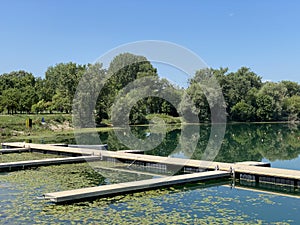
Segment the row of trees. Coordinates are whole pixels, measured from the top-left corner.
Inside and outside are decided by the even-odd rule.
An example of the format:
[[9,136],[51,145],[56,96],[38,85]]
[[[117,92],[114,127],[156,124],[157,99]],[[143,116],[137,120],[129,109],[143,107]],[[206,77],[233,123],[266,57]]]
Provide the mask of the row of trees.
[[[189,86],[185,89],[173,86],[167,80],[159,78],[157,71],[145,57],[127,53],[123,53],[114,58],[107,69],[103,68],[101,63],[82,65],[74,63],[62,63],[49,67],[45,74],[45,78],[36,78],[30,72],[18,71],[0,75],[0,112],[9,114],[20,113],[60,112],[71,113],[74,108],[91,109],[86,111],[96,117],[97,124],[104,119],[115,118],[117,122],[124,122],[121,117],[128,116],[131,124],[146,123],[146,115],[153,113],[163,113],[176,117],[190,109],[198,115],[200,121],[210,121],[214,107],[223,108],[228,119],[234,121],[267,121],[300,120],[300,86],[297,82],[283,81],[278,83],[272,82],[262,82],[261,77],[256,74],[248,68],[243,67],[235,72],[228,72],[227,68],[199,70],[189,82]],[[216,81],[220,85],[221,91],[209,87],[210,83]],[[224,104],[220,106],[221,98],[218,93],[222,93],[225,100]],[[123,110],[110,110],[114,107]],[[132,106],[127,109],[128,104]]]
[[216,78],[221,87],[226,104],[226,111],[229,120],[236,121],[295,121],[300,119],[300,86],[297,82],[287,81],[282,81],[277,83],[273,82],[262,82],[261,77],[256,74],[248,68],[242,66],[238,71],[229,73],[227,68],[201,70],[196,72],[195,76],[191,80],[187,91],[192,97],[196,105],[196,107],[201,109],[201,113],[199,116],[201,120],[209,120],[210,116],[210,110],[207,101],[207,99],[203,92],[203,87],[198,83],[210,76]]
[[37,113],[47,111],[51,112],[54,111],[66,112],[67,113],[71,111],[73,97],[76,90],[76,85],[87,67],[73,63],[69,63],[65,64],[61,63],[53,67],[49,67],[47,71],[44,79],[34,77],[32,73],[21,71],[16,71],[6,74],[0,75],[0,112],[5,112],[6,110],[8,114],[23,113]]

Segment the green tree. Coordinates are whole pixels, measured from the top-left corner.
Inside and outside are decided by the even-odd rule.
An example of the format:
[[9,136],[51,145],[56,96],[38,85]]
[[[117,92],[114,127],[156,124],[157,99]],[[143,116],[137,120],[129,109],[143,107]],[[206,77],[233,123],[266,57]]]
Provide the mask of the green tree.
[[287,81],[282,81],[281,84],[283,84],[287,90],[287,96],[291,97],[295,95],[300,95],[300,86],[297,82]]
[[[211,121],[214,117],[214,123],[216,120],[223,121],[225,115],[226,116],[225,110],[226,106],[222,95],[222,91],[218,81],[215,74],[221,77],[221,73],[225,72],[227,70],[221,71],[210,69],[204,69],[196,71],[195,75],[190,81],[190,86],[187,88],[185,96],[183,97],[183,101],[185,101],[189,98],[191,99],[198,111],[198,116],[200,121]],[[195,113],[195,109],[191,108],[190,103],[183,103],[181,105],[181,110],[186,110],[190,107],[192,113]]]
[[34,87],[38,100],[44,100],[46,102],[52,102],[53,92],[50,86],[48,87],[46,83],[46,79],[38,78],[36,78],[35,87]]
[[285,110],[287,114],[289,122],[290,121],[299,121],[300,117],[300,96],[298,95],[294,95],[294,96],[287,98],[284,100],[283,107]]
[[261,88],[262,84],[261,79],[258,75],[253,72],[248,68],[244,67],[241,67],[237,72],[231,73],[227,75],[225,81],[225,85],[226,89],[223,89],[223,93],[226,100],[227,106],[227,111],[228,113],[232,112],[232,107],[233,107],[237,104],[243,100],[248,104],[252,106],[252,102],[250,102],[246,101],[252,96],[248,96],[248,94],[254,92],[251,90],[257,90]]
[[31,107],[37,102],[38,98],[35,91],[34,87],[26,86],[25,87],[21,89],[20,101],[18,107],[19,111],[29,113],[31,112]]
[[0,112],[1,114],[4,110],[3,97],[4,96],[0,95]]
[[128,122],[132,124],[138,124],[146,122],[146,115],[155,113],[163,113],[162,110],[164,104],[164,110],[171,110],[164,113],[175,113],[181,99],[180,100],[181,93],[175,88],[165,79],[160,79],[156,76],[146,76],[135,80],[135,81],[129,83],[127,86],[120,90],[112,107],[111,114],[113,123],[119,125],[126,125]]
[[35,104],[32,105],[31,111],[37,113],[37,114],[41,112],[44,112],[47,108],[47,104],[43,99],[41,100]]
[[70,99],[70,95],[69,97],[66,92],[64,92],[57,90],[57,93],[53,96],[52,100],[51,109],[56,111],[69,113],[71,111],[72,105],[71,105],[72,103]]
[[111,116],[111,108],[116,99],[115,99],[119,92],[129,84],[134,81],[140,78],[148,76],[151,77],[158,77],[157,71],[145,57],[136,55],[129,53],[122,53],[114,58],[111,62],[108,69],[107,74],[105,77],[109,77],[109,79],[105,78],[104,83],[105,84],[100,93],[98,98],[97,105],[97,116],[99,119],[108,118]]
[[19,71],[14,71],[10,73],[7,73],[0,75],[0,94],[2,95],[1,102],[2,110],[7,109],[8,113],[26,112],[29,113],[31,108],[31,105],[35,103],[36,100],[34,88],[35,84],[35,77],[31,73],[21,70]]
[[242,101],[233,106],[231,110],[231,118],[236,121],[253,121],[255,117],[255,110],[253,106],[247,103],[243,100]]
[[[152,86],[152,90],[159,94],[162,97],[158,97],[148,96],[150,97],[144,99],[143,104],[144,104],[146,108],[146,112],[152,114],[161,113],[169,115],[174,117],[178,117],[178,113],[176,109],[177,109],[182,95],[183,94],[183,90],[179,89],[178,87],[174,87],[167,79],[160,79],[155,77],[156,81],[155,80],[156,83]],[[145,86],[147,85],[146,83]]]
[[281,120],[285,119],[282,117],[283,113],[283,102],[286,97],[287,91],[286,87],[281,83],[266,82],[263,86],[259,91],[257,94],[257,115],[259,120],[264,121],[269,121],[273,120],[274,121]]
[[[187,110],[191,109],[194,113],[198,110],[197,115],[198,113],[199,120],[203,122],[204,121],[209,121],[210,119],[210,110],[208,102],[200,84],[194,83],[190,85],[190,86],[187,90],[186,94],[183,99],[184,103],[182,104],[181,105],[181,111],[187,113]],[[194,106],[191,106],[191,105],[187,103],[189,101],[188,97],[194,104]],[[196,109],[193,108],[195,105]]]
[[79,84],[78,85],[73,101],[72,106],[73,104],[73,122],[75,127],[92,127],[96,124],[94,124],[95,119],[99,125],[104,117],[104,113],[106,113],[106,94],[103,93],[99,95],[101,93],[101,89],[105,83],[105,79],[107,75],[107,70],[102,67],[104,66],[100,63],[96,63],[94,64],[88,64],[86,71],[83,75]]
[[10,88],[8,89],[3,91],[2,94],[2,101],[3,107],[7,109],[8,114],[13,114],[17,113],[17,111],[20,99],[21,93],[18,89],[14,88]]
[[45,84],[41,83],[39,84],[45,92],[45,96],[41,96],[40,100],[44,99],[46,101],[53,101],[53,109],[61,111],[70,112],[72,108],[71,106],[78,83],[86,70],[86,66],[77,64],[72,62],[67,63],[59,63],[54,66],[50,66],[47,70],[45,74]]

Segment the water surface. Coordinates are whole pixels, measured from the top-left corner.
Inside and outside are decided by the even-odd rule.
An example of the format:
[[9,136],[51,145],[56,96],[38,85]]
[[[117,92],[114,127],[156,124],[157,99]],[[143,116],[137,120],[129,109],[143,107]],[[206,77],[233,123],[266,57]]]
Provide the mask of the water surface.
[[[65,205],[56,205],[39,199],[43,193],[61,190],[123,182],[127,180],[148,179],[152,176],[127,173],[120,173],[104,170],[95,171],[87,163],[42,167],[36,169],[0,174],[0,215],[2,224],[124,224],[261,224],[297,224],[300,219],[299,211],[300,199],[292,196],[276,195],[264,192],[239,189],[240,183],[230,186],[232,181],[226,181],[221,184],[205,184],[201,183],[179,187],[168,188],[93,200]],[[248,161],[269,161],[274,167],[300,170],[300,140],[299,142],[300,132],[298,126],[285,124],[228,124],[224,140],[215,160],[225,162]],[[196,149],[187,149],[183,150],[176,147],[180,144],[181,130],[177,127],[169,127],[166,136],[161,144],[147,154],[175,157],[203,159],[203,153],[209,140],[210,130],[210,125],[203,125],[199,128],[200,138]],[[127,149],[128,147],[119,142],[113,131],[99,133],[102,143],[108,143],[110,150]],[[39,139],[33,139],[32,142],[41,143],[57,142],[76,143],[74,135],[68,135]],[[141,139],[147,139],[149,132],[149,127],[133,127],[132,132]],[[291,190],[277,189],[280,194],[287,193],[291,194]],[[250,186],[242,186],[248,188],[254,188]]]

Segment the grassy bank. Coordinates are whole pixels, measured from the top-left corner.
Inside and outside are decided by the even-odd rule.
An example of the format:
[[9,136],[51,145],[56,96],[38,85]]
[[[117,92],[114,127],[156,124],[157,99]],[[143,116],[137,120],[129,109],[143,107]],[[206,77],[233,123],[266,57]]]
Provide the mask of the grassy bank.
[[[33,114],[29,115],[23,114],[17,114],[15,115],[0,115],[0,141],[3,142],[14,139],[14,141],[32,139],[42,137],[50,137],[54,135],[64,135],[73,134],[74,130],[72,123],[72,114]],[[180,118],[177,118],[162,114],[152,114],[147,116],[147,120],[151,123],[159,123],[163,120],[165,124],[180,124],[181,122]],[[104,127],[94,128],[87,128],[79,130],[82,133],[86,133],[95,131],[105,131],[113,129],[109,126]],[[32,122],[32,127],[27,129],[26,124],[26,120],[31,118]]]
[[[70,130],[72,130],[71,120],[72,122],[72,116],[68,114],[48,114],[46,115],[40,114],[36,115],[0,115],[0,124],[1,140],[9,137],[20,136],[26,136],[37,135],[56,132]],[[26,127],[26,120],[31,118],[32,122],[32,127],[30,128]]]
[[169,115],[163,114],[150,114],[146,116],[146,118],[151,124],[151,121],[163,120],[165,124],[180,124],[182,122],[180,117],[173,117]]

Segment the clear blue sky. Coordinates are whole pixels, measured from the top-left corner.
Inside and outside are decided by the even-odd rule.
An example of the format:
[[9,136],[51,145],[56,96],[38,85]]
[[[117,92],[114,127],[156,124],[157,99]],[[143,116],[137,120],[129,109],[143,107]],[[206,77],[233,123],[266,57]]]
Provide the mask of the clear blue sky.
[[186,47],[198,54],[212,68],[228,67],[232,72],[242,66],[247,66],[266,80],[278,81],[283,80],[290,80],[300,82],[300,1],[294,0],[255,0],[247,1],[237,0],[233,1],[199,0],[190,1],[168,0],[157,0],[145,1],[137,0],[117,1],[111,0],[107,1],[87,0],[83,1],[67,0],[2,0],[0,8],[0,74],[14,70],[24,69],[32,73],[36,76],[43,76],[48,66],[58,63],[71,61],[82,64],[93,62],[100,56],[111,49],[125,43],[142,40],[161,40],[173,42]]

